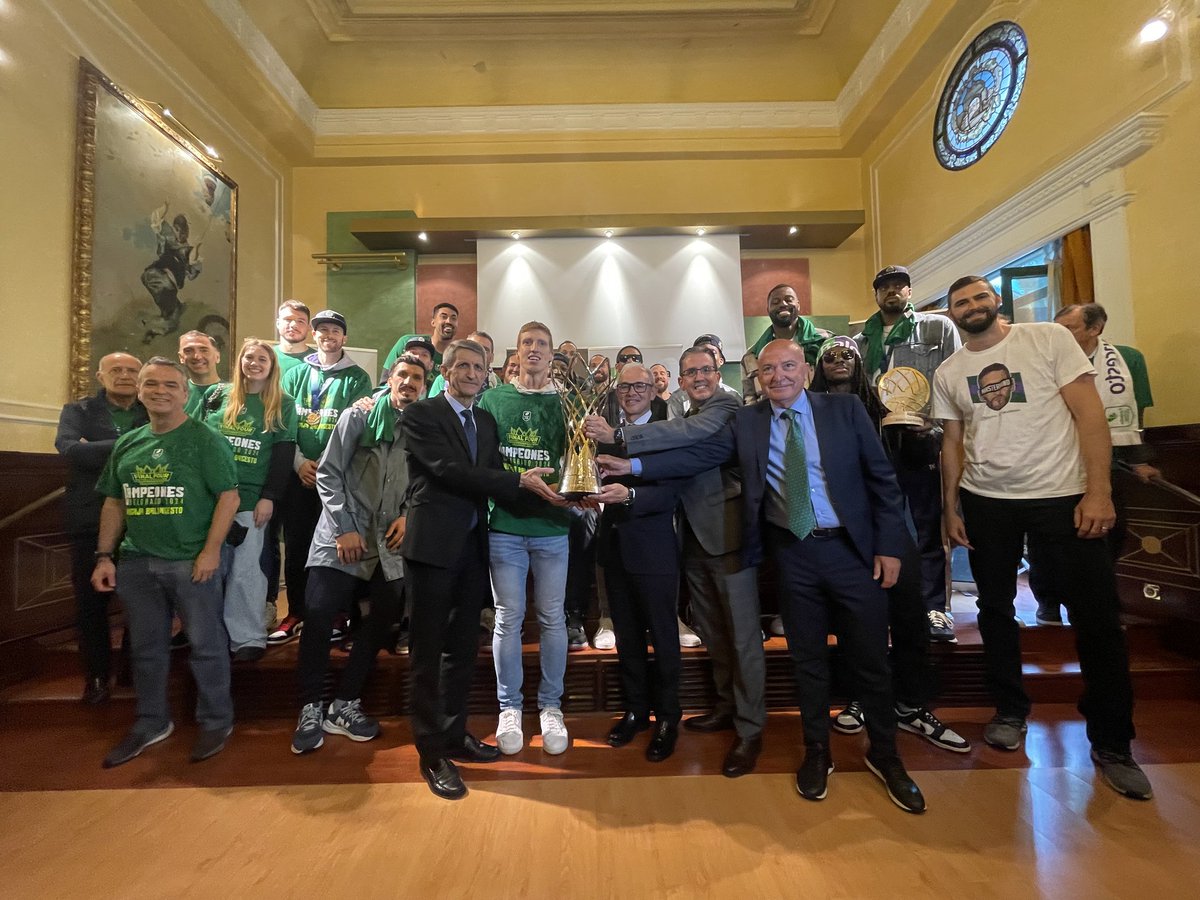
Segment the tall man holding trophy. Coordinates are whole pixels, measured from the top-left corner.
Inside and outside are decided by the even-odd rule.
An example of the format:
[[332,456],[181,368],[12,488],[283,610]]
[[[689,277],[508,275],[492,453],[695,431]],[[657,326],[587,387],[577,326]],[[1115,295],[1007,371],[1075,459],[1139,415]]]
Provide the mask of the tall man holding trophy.
[[915,528],[921,561],[921,580],[931,641],[954,642],[953,620],[949,612],[946,579],[946,558],[941,529],[942,508],[939,463],[942,428],[930,415],[930,388],[936,368],[962,345],[955,325],[945,316],[916,312],[911,301],[911,281],[906,267],[888,265],[875,276],[872,287],[879,311],[868,318],[859,334],[855,335],[868,383],[879,387],[886,406],[903,414],[884,422],[883,436]]

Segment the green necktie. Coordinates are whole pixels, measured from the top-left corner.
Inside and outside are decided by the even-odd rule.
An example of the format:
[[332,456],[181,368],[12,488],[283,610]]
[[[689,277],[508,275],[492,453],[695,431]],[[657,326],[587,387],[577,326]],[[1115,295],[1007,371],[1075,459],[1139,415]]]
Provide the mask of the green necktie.
[[794,410],[788,409],[782,412],[782,416],[788,421],[788,428],[784,452],[784,488],[789,530],[799,539],[805,539],[817,525],[811,501],[805,449],[799,414]]

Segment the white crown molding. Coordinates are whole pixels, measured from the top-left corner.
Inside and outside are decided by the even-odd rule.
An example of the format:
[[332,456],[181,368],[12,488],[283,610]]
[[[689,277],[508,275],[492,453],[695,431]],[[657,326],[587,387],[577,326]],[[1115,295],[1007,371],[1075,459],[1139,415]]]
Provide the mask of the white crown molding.
[[271,44],[246,13],[238,0],[204,0],[205,4],[225,26],[269,82],[313,134],[314,140],[360,136],[416,137],[436,135],[647,132],[675,131],[804,130],[838,131],[883,72],[896,47],[902,45],[931,0],[901,0],[834,101],[647,104],[575,104],[542,106],[397,108],[365,109],[319,108]]
[[427,135],[513,134],[701,130],[750,130],[837,129],[836,106],[831,102],[786,102],[776,103],[581,104],[529,106],[457,107],[358,109],[320,109],[316,117],[317,138],[386,135],[417,137]]
[[1028,186],[955,235],[908,265],[914,286],[914,297],[925,300],[938,295],[952,279],[967,269],[986,272],[1010,258],[1015,248],[1033,248],[1093,218],[1098,218],[1128,204],[1135,195],[1125,190],[1119,171],[1156,144],[1169,118],[1162,114],[1139,112],[1032,182]]
[[912,31],[917,21],[929,6],[931,0],[901,0],[872,42],[834,101],[836,108],[839,128],[845,123],[879,77],[892,56]]

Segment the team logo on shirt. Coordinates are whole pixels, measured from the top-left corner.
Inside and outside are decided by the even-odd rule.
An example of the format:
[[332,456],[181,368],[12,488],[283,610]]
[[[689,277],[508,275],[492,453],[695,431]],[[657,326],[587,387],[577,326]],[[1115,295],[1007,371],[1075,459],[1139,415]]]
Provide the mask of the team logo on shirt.
[[221,429],[224,434],[229,435],[246,435],[253,434],[255,430],[255,424],[253,420],[249,418],[239,418],[232,426],[226,425],[222,419]]
[[151,456],[154,459],[159,459],[163,454],[163,448],[159,447],[152,451]]
[[532,419],[532,412],[529,410],[524,410],[522,413],[522,420],[528,424]]
[[168,466],[164,465],[148,466],[136,466],[133,475],[133,479],[136,484],[144,486],[149,485],[161,485],[167,483],[171,477],[171,472]]
[[1003,363],[995,363],[985,367],[977,376],[968,376],[967,380],[972,403],[982,403],[995,411],[1000,411],[1010,403],[1027,403],[1020,372],[1011,372]]
[[538,429],[532,427],[524,428],[514,426],[509,429],[506,440],[503,443],[513,446],[520,447],[537,447],[539,442],[539,433]]

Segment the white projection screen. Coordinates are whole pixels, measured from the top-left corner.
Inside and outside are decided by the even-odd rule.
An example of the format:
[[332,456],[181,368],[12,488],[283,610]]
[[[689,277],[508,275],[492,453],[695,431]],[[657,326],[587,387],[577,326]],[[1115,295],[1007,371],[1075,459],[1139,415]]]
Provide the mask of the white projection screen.
[[605,239],[601,238],[487,239],[478,241],[478,325],[495,336],[497,348],[514,347],[518,327],[531,319],[547,323],[557,343],[568,338],[589,351],[606,353],[615,363],[615,350],[628,343],[642,348],[647,366],[661,361],[676,375],[678,353],[701,333],[714,333],[722,338],[726,359],[738,360],[745,351],[741,290],[740,239],[738,235],[664,236]]

